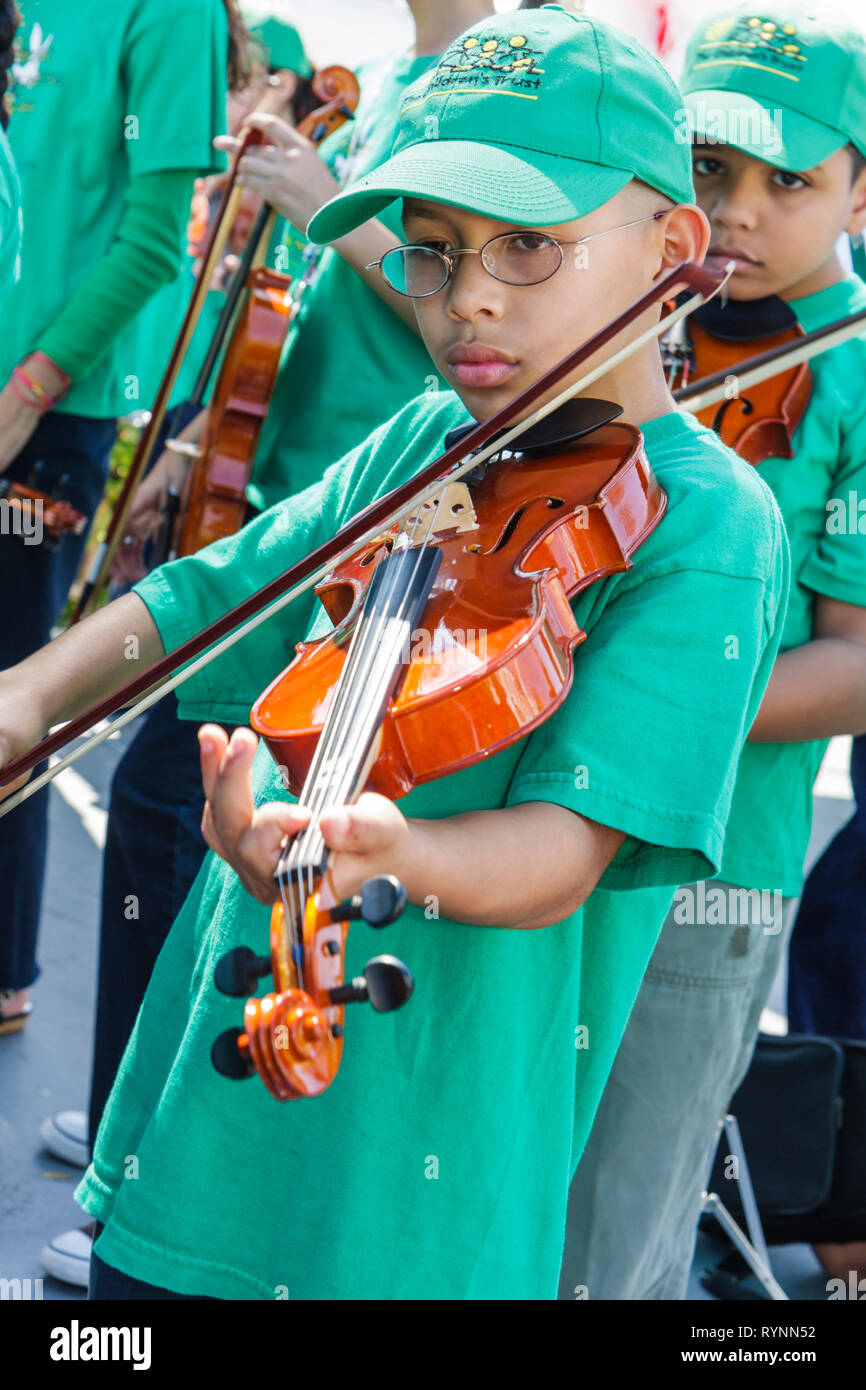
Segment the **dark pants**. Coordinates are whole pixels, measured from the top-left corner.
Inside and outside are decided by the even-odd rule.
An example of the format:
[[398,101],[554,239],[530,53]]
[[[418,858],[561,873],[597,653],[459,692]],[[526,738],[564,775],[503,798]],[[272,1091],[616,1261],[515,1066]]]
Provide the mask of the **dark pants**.
[[176,697],[169,693],[146,714],[140,729],[116,768],[112,782],[103,870],[96,1024],[90,1100],[90,1134],[92,1143],[122,1056],[160,950],[196,876],[206,850],[200,828],[204,802],[195,722],[178,719]]
[[[91,1256],[88,1300],[176,1300],[211,1301],[210,1296],[181,1294],[138,1280],[119,1271],[105,1263],[94,1252]],[[97,1238],[104,1227],[97,1222],[95,1234]]]
[[804,889],[790,944],[788,984],[788,1016],[790,1031],[866,1040],[866,734],[852,740],[851,778],[856,804],[855,815],[839,832],[812,869]]
[[[44,544],[26,545],[20,536],[0,534],[0,668],[7,669],[46,644],[80,563],[86,537],[63,536],[55,550]],[[48,788],[44,788],[3,819],[0,835],[0,988],[25,989],[37,979],[36,946],[42,896],[47,836]],[[10,479],[26,483],[36,462],[44,464],[33,486],[50,493],[63,474],[69,474],[60,494],[78,510],[91,517],[100,500],[108,470],[108,459],[116,434],[116,421],[51,413],[41,420],[31,439],[5,473]]]

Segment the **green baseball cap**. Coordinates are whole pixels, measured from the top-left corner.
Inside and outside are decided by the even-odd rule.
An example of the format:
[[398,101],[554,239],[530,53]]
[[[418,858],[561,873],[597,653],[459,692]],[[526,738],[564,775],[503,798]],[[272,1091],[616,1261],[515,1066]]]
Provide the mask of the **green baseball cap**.
[[451,44],[437,64],[405,91],[398,134],[390,159],[318,210],[306,232],[317,243],[335,240],[376,215],[396,198],[427,198],[521,225],[555,224],[573,220],[604,204],[635,177],[677,202],[694,201],[689,144],[675,141],[675,121],[682,97],[664,68],[635,39],[596,18],[547,5],[538,10],[493,15],[469,29]]
[[247,17],[246,22],[251,37],[262,52],[262,60],[266,66],[277,69],[287,69],[293,71],[303,78],[311,77],[313,70],[307,57],[298,30],[274,16],[260,17]]
[[768,10],[743,7],[728,9],[702,23],[688,46],[681,82],[690,134],[707,142],[727,144],[781,168],[794,172],[811,168],[850,142],[866,155],[866,38],[835,11],[789,7]]

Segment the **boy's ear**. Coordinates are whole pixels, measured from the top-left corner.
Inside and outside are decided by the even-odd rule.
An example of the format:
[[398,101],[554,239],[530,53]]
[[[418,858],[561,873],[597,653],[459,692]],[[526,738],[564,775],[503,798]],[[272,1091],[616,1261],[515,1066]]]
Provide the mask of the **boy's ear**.
[[861,233],[866,225],[866,167],[860,171],[854,182],[851,192],[851,214],[844,230],[851,236],[855,236]]
[[[682,261],[689,260],[699,264],[703,262],[710,240],[710,224],[704,212],[695,204],[678,204],[669,211],[659,224],[662,240],[662,259],[656,278],[660,277]],[[864,220],[866,220],[866,209],[864,209]]]

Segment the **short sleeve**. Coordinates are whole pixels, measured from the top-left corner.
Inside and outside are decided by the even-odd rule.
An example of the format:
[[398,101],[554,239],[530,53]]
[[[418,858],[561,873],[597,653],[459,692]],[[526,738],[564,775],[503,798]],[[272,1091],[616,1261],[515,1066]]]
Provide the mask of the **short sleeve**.
[[225,131],[228,36],[225,8],[220,0],[183,0],[175,7],[163,0],[142,0],[130,25],[124,55],[126,99],[125,133],[131,177],[166,169],[195,169],[204,173],[225,169],[225,158],[212,147],[212,139]]
[[827,498],[825,523],[818,542],[796,574],[798,581],[817,593],[851,604],[866,606],[866,506],[861,507],[862,499],[866,498],[866,414],[862,414],[844,435],[831,497]]
[[548,800],[625,833],[628,838],[600,882],[602,889],[628,889],[686,882],[714,875],[721,865],[724,833],[740,751],[772,669],[780,635],[788,571],[787,547],[778,522],[771,571],[765,579],[686,569],[623,585],[576,651],[573,687],[560,709],[529,738],[511,784],[508,804]]
[[[261,514],[234,535],[211,544],[195,554],[159,567],[133,588],[156,622],[165,651],[171,651],[292,566],[338,530],[338,518],[360,449],[332,466],[319,482]],[[213,718],[246,723],[253,701],[294,656],[294,645],[305,637],[317,599],[311,589],[185,681],[177,690],[181,717],[200,719]]]

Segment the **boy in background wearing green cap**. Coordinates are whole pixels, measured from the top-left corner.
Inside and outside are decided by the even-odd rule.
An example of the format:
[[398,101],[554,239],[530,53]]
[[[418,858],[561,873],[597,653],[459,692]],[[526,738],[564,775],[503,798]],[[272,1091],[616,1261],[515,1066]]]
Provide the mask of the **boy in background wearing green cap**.
[[[787,551],[777,507],[759,477],[696,421],[675,412],[652,341],[595,384],[643,432],[649,460],[667,496],[666,514],[627,570],[588,588],[574,606],[587,638],[575,663],[574,688],[555,714],[526,739],[467,770],[417,788],[398,805],[374,794],[321,817],[338,894],[349,894],[373,873],[394,872],[406,883],[410,907],[389,930],[388,948],[410,962],[417,984],[411,1004],[397,1015],[349,1014],[340,1075],[321,1097],[280,1107],[257,1081],[237,1087],[212,1070],[213,1038],[237,1021],[238,1004],[216,992],[212,971],[229,946],[267,941],[275,846],[305,819],[288,801],[270,757],[244,728],[228,740],[214,724],[201,732],[210,855],[161,953],[78,1196],[105,1228],[95,1247],[91,1297],[144,1296],[153,1284],[180,1297],[345,1299],[554,1298],[577,1132],[585,1128],[626,1019],[622,1011],[589,1046],[594,1078],[584,1086],[584,996],[607,985],[614,1012],[635,992],[675,884],[718,868],[735,765],[774,659],[787,583]],[[436,68],[407,91],[392,158],[323,208],[308,228],[315,241],[341,236],[401,197],[407,245],[382,262],[381,273],[416,297],[418,322],[438,373],[457,390],[421,394],[298,497],[274,507],[232,538],[164,568],[55,643],[49,668],[44,654],[0,678],[0,757],[33,742],[47,722],[128,676],[121,634],[137,633],[144,664],[296,560],[369,501],[410,477],[439,453],[449,432],[494,413],[679,262],[703,256],[708,228],[692,197],[689,149],[670,140],[679,94],[662,68],[631,39],[599,21],[548,7],[484,20],[451,45]],[[299,637],[328,629],[305,599],[183,686],[184,713],[195,719],[241,720]],[[581,957],[582,926],[600,886],[614,904],[636,896],[654,921],[598,982],[586,978]],[[349,933],[346,967],[351,977],[370,954],[372,930],[360,922]],[[625,343],[658,318],[652,309],[620,337]]]
[[[706,1173],[719,1121],[747,1069],[802,884],[811,824],[813,784],[830,736],[866,731],[866,535],[848,499],[866,497],[866,342],[854,339],[812,359],[813,389],[805,415],[792,436],[793,459],[769,458],[758,469],[778,500],[789,533],[793,580],[779,657],[739,765],[718,885],[695,884],[678,891],[647,972],[572,1190],[565,1271],[568,1285],[586,1283],[594,1298],[682,1299],[685,1292]],[[708,264],[736,263],[727,294],[740,305],[779,295],[807,332],[866,307],[866,287],[841,266],[834,247],[844,231],[855,236],[866,223],[866,38],[828,11],[728,11],[703,23],[689,46],[682,84],[698,200],[712,227]],[[744,903],[759,896],[776,912],[753,921]]]

